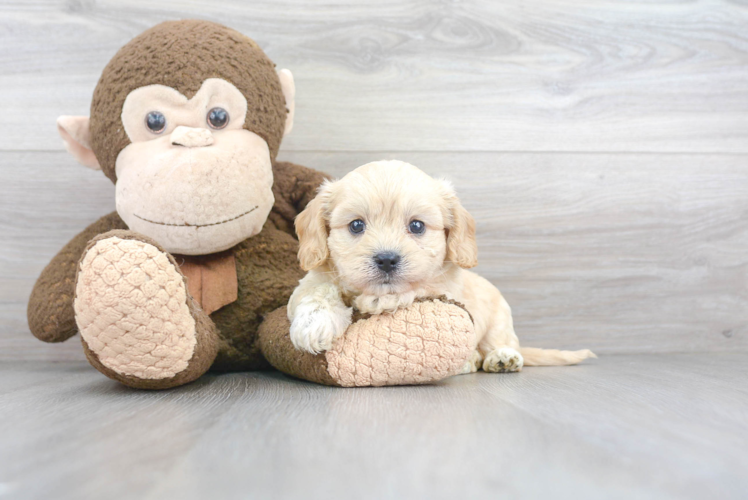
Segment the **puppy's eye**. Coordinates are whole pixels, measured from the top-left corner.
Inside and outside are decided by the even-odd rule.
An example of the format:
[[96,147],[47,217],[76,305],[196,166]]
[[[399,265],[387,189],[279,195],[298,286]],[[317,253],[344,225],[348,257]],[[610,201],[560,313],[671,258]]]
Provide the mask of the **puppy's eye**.
[[229,122],[229,114],[225,109],[218,107],[212,109],[208,112],[207,119],[210,126],[215,129],[221,129],[225,127]]
[[349,231],[354,234],[358,234],[362,233],[365,229],[365,225],[364,221],[360,219],[356,219],[349,223]]
[[164,131],[166,124],[166,119],[164,115],[160,112],[156,111],[152,111],[146,115],[145,122],[147,127],[152,133],[159,134]]
[[409,231],[413,234],[421,234],[425,231],[426,227],[424,223],[418,220],[414,220],[410,222],[409,227]]

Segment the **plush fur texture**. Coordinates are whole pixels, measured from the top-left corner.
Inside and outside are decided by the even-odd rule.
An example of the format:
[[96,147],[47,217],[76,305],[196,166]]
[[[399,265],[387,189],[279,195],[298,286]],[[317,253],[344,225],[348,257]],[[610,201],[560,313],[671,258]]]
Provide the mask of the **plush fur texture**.
[[[299,244],[291,233],[294,216],[315,195],[317,188],[327,177],[322,173],[290,163],[278,162],[274,167],[276,201],[268,221],[262,231],[231,249],[236,261],[238,292],[237,300],[213,313],[211,318],[220,333],[217,340],[219,350],[212,368],[221,371],[268,369],[270,365],[261,354],[257,342],[257,331],[265,315],[285,304],[304,273],[299,267],[296,256]],[[116,213],[112,213],[93,224],[68,243],[43,271],[32,292],[28,308],[29,325],[33,334],[42,341],[53,342],[63,341],[78,333],[73,306],[77,267],[90,240],[113,229],[129,229]]]
[[345,335],[334,340],[326,352],[315,354],[295,348],[288,333],[290,324],[285,308],[274,311],[260,330],[260,342],[263,353],[272,364],[290,375],[328,385],[355,387],[429,383],[462,372],[475,342],[475,332],[470,315],[462,305],[442,297],[416,300],[410,308],[399,310],[392,314],[376,315],[357,315]]
[[162,23],[144,32],[122,47],[104,69],[95,90],[91,107],[91,146],[103,171],[112,181],[116,182],[115,163],[120,151],[130,143],[121,122],[122,108],[130,91],[149,85],[163,85],[175,89],[189,99],[198,91],[206,79],[219,78],[229,81],[245,95],[249,103],[244,128],[262,137],[268,143],[271,159],[275,159],[283,136],[287,109],[275,66],[254,41],[239,32],[215,23],[195,20],[182,20]]
[[367,319],[355,322],[346,332],[344,336],[339,337],[325,354],[330,375],[342,386],[377,386],[397,384],[422,384],[460,373],[475,343],[475,330],[470,315],[462,305],[442,298],[434,300],[418,300],[408,307],[389,314],[374,315]]
[[[74,301],[84,351],[89,362],[105,375],[126,385],[146,389],[162,389],[174,387],[193,381],[207,371],[213,363],[218,349],[218,332],[215,325],[186,292],[186,282],[175,259],[161,248],[155,241],[131,231],[113,230],[93,238],[86,247],[79,262],[78,288],[84,295],[75,294]],[[93,279],[108,290],[103,294],[91,294],[94,289],[84,282]],[[187,328],[178,329],[173,313],[180,315]],[[141,270],[156,279],[139,278],[132,270]],[[139,288],[141,293],[130,293],[131,288]],[[166,283],[158,278],[167,277]]]
[[[456,346],[470,325],[453,326],[454,310],[438,308],[429,314],[431,343],[416,344],[421,331],[413,326],[404,331],[384,320],[369,326],[366,319],[360,321],[366,340],[342,349],[337,362],[321,361],[288,348],[288,323],[267,320],[277,317],[303,274],[296,259],[298,243],[294,236],[293,221],[314,197],[326,175],[291,163],[274,162],[281,138],[292,126],[294,85],[290,71],[275,72],[273,64],[252,40],[228,28],[205,21],[164,22],[137,37],[118,52],[104,70],[94,93],[90,117],[66,117],[58,119],[58,128],[71,153],[88,167],[100,168],[116,185],[117,212],[104,217],[74,238],[43,271],[32,292],[27,312],[32,334],[47,342],[63,341],[81,330],[84,350],[92,365],[109,377],[136,388],[167,389],[195,380],[209,369],[227,371],[266,369],[272,365],[293,375],[324,383],[355,384],[421,383],[449,375],[453,364],[428,354],[441,342]],[[232,117],[224,128],[207,120],[214,106],[225,108]],[[159,131],[147,126],[150,111],[163,111],[167,125]],[[154,224],[171,229],[151,231],[147,225],[134,227],[145,209]],[[257,208],[251,217],[240,215],[246,202]],[[417,325],[420,316],[415,312],[406,324]],[[373,370],[370,377],[358,377],[368,365]],[[260,343],[260,328],[271,342]],[[461,350],[452,348],[451,358],[461,357]],[[229,228],[229,221],[243,220]],[[329,374],[334,366],[337,380]]]
[[167,254],[154,245],[143,241],[111,235],[100,239],[90,246],[80,261],[74,307],[82,339],[106,366],[120,373],[146,379],[160,379],[171,378],[187,368],[196,348],[196,324],[188,305],[186,280]]
[[[465,305],[475,321],[477,353],[471,357],[471,365],[490,372],[513,372],[522,370],[523,360],[509,305],[496,287],[475,273],[465,270],[478,264],[474,220],[461,204],[450,184],[432,178],[414,166],[401,161],[380,161],[361,166],[338,181],[325,183],[318,196],[296,220],[300,241],[300,260],[309,273],[294,292],[288,306],[292,341],[297,347],[314,353],[331,349],[337,339],[351,332],[345,328],[350,321],[352,308],[371,314],[398,313],[419,298],[444,295]],[[588,350],[547,353],[544,364],[573,364],[595,355]],[[397,262],[387,269],[381,265],[381,255],[391,256]],[[539,353],[534,349],[528,363],[536,362]],[[357,231],[350,225],[360,223]]]
[[123,230],[128,228],[115,211],[101,218],[90,225],[66,244],[44,269],[32,290],[27,310],[27,318],[31,332],[39,339],[45,342],[62,342],[75,335],[78,331],[73,307],[73,299],[75,292],[77,265],[89,241],[99,235],[115,229]]
[[[192,98],[188,99],[176,90],[162,85],[151,85],[133,90],[126,99],[122,114],[122,122],[131,143],[122,150],[116,160],[116,210],[131,229],[157,240],[167,251],[187,255],[203,255],[223,251],[256,234],[261,230],[273,205],[271,157],[265,139],[244,128],[248,105],[247,98],[232,84],[223,79],[209,78]],[[161,129],[155,132],[147,128],[145,117],[154,111],[160,113],[164,121]],[[223,126],[216,128],[208,123],[209,112],[217,108],[223,110],[227,119]]]
[[289,333],[290,324],[287,318],[286,308],[282,307],[270,313],[260,327],[259,332],[259,340],[263,356],[276,368],[285,373],[294,377],[326,385],[341,385],[329,374],[327,361],[324,355],[316,355],[296,349],[290,340]]

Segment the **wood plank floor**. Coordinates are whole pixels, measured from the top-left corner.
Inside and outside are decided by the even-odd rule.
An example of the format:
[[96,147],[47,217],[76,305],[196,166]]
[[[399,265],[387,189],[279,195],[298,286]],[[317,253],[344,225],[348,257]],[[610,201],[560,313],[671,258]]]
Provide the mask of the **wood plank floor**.
[[193,384],[172,391],[150,392],[131,390],[107,379],[84,363],[0,363],[0,498],[112,499],[355,498],[623,498],[745,498],[748,483],[748,354],[611,355],[577,367],[527,368],[521,374],[457,376],[434,386],[361,389],[328,388],[290,379],[276,372],[210,375]]

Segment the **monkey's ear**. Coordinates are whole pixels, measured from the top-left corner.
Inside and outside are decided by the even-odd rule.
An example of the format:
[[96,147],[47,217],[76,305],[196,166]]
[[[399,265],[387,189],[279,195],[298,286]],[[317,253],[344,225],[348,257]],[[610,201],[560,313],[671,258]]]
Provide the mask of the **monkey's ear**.
[[288,135],[291,131],[293,127],[295,106],[295,86],[293,76],[290,70],[286,69],[282,69],[277,72],[279,77],[288,112],[286,118],[284,132],[284,136]]
[[87,167],[96,170],[102,170],[91,148],[90,139],[89,116],[60,116],[57,120],[57,124],[58,132],[63,140],[67,150],[78,162]]

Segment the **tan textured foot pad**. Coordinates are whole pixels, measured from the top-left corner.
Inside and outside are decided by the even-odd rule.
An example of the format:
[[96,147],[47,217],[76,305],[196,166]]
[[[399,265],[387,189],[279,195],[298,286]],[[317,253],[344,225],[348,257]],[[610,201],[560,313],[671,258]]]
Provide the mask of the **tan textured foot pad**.
[[146,242],[109,236],[92,244],[80,262],[74,304],[77,324],[84,342],[102,365],[119,375],[152,380],[171,378],[187,369],[197,343],[196,322],[190,311],[184,279],[166,253]]
[[463,308],[437,300],[413,303],[408,309],[400,309],[393,313],[374,316],[357,322],[350,326],[343,337],[337,339],[332,348],[325,353],[330,375],[343,386],[370,386],[423,384],[460,373],[466,360],[473,351],[474,327],[469,315]]
[[462,306],[436,299],[415,303],[409,308],[360,320],[351,325],[343,336],[336,340],[331,350],[317,356],[293,349],[288,333],[290,326],[283,307],[267,317],[260,330],[260,342],[263,353],[273,366],[292,376],[320,383],[350,387],[421,384],[434,382],[459,373],[474,350],[475,342],[474,327],[470,316]]

